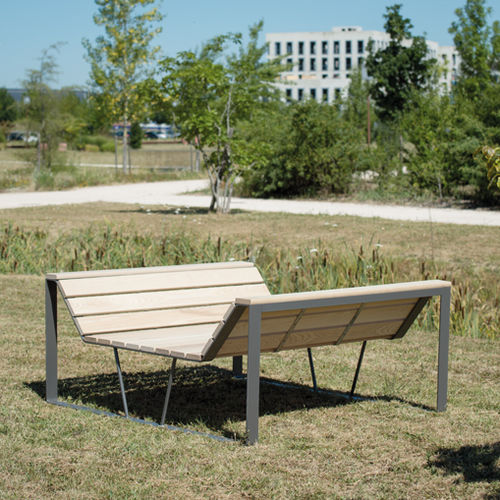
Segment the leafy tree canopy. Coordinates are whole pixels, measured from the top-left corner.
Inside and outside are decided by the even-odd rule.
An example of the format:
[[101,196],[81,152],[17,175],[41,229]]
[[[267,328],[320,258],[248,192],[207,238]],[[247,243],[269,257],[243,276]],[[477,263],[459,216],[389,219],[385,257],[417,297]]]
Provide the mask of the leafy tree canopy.
[[422,90],[426,88],[431,78],[435,60],[428,57],[428,49],[424,38],[411,35],[412,24],[409,19],[402,16],[400,10],[402,4],[396,4],[388,7],[384,17],[386,21],[384,25],[386,31],[390,37],[390,42],[386,48],[375,51],[373,42],[369,42],[369,55],[366,61],[366,66],[368,74],[372,79],[370,91],[380,110],[381,119],[393,119],[408,105],[415,90]]

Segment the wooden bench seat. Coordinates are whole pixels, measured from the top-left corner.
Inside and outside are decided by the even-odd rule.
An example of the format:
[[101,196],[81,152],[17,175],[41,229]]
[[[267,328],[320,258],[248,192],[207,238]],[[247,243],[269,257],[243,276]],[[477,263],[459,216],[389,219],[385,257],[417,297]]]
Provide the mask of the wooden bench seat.
[[258,434],[258,395],[260,354],[292,349],[308,349],[311,363],[311,347],[363,341],[362,354],[368,340],[402,338],[428,300],[435,295],[441,296],[439,377],[438,384],[438,410],[445,410],[446,398],[450,283],[437,280],[291,294],[271,295],[256,267],[248,262],[221,263],[69,273],[47,273],[46,315],[47,347],[47,400],[57,403],[57,333],[56,288],[59,290],[84,343],[114,347],[121,384],[123,389],[117,349],[126,349],[197,362],[210,361],[216,358],[231,356],[240,362],[243,355],[248,355],[247,424],[250,442],[256,442]]

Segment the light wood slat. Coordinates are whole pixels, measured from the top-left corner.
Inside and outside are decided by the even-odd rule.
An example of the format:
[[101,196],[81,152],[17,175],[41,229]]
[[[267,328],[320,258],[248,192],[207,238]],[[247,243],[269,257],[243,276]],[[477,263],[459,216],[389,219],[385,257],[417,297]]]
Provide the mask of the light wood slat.
[[84,336],[86,341],[97,342],[103,345],[114,345],[118,347],[126,347],[144,345],[157,340],[162,339],[174,345],[179,344],[206,341],[210,338],[218,323],[206,323],[208,324],[191,325],[187,326],[141,330],[113,333],[96,334]]
[[254,263],[242,261],[234,261],[232,262],[206,263],[179,265],[130,268],[115,269],[107,270],[85,271],[50,273],[46,273],[46,278],[52,280],[61,280],[70,279],[89,278],[109,276],[129,275],[140,274],[151,274],[175,272],[182,272],[192,270],[198,270],[209,269],[211,270],[237,268],[254,267]]
[[[310,301],[332,299],[344,299],[349,298],[355,299],[359,297],[361,302],[375,302],[369,297],[391,294],[397,295],[407,293],[415,293],[416,297],[425,296],[421,294],[427,292],[431,295],[441,289],[450,288],[450,282],[439,280],[428,280],[426,281],[400,283],[368,286],[340,289],[273,295],[269,297],[249,298],[237,298],[235,303],[243,305],[266,305],[294,303],[301,301]],[[392,299],[387,296],[382,299],[377,299],[383,301]]]
[[[248,337],[240,337],[242,338],[231,339],[227,339],[222,346],[215,357],[222,357],[232,355],[246,355],[248,351]],[[280,334],[276,335],[273,334],[269,335],[261,335],[261,351],[267,350],[268,351],[274,351],[283,335]]]
[[217,306],[198,307],[169,310],[165,310],[145,311],[130,313],[113,314],[101,316],[86,316],[74,319],[83,335],[87,335],[99,333],[107,333],[167,327],[188,325],[217,322],[221,321],[228,307],[227,305],[215,305]]
[[252,285],[242,285],[204,288],[196,290],[194,289],[136,293],[87,297],[71,298],[66,301],[73,316],[95,315],[102,314],[151,310],[201,305],[208,305],[226,303],[232,303],[237,293],[244,293],[248,296],[256,296],[270,294],[265,284],[254,284]]
[[106,295],[124,293],[145,292],[157,290],[169,290],[205,287],[263,283],[263,279],[256,268],[244,268],[240,269],[221,269],[216,272],[212,270],[195,270],[189,271],[140,275],[71,279],[59,281],[60,288],[65,298]]
[[[273,317],[269,319],[267,317],[261,321],[261,334],[263,335],[271,333],[276,333],[280,332],[284,335],[291,327],[299,312],[298,310],[296,315],[288,315],[280,317]],[[246,337],[248,334],[248,320],[240,319],[228,336],[229,339],[233,338]]]
[[368,329],[366,325],[354,325],[344,339],[343,342],[358,340],[370,340],[372,337],[385,335],[390,336],[395,335],[398,330],[406,318],[402,318],[399,320],[395,320],[377,323],[370,323]]
[[399,318],[406,318],[410,313],[415,305],[416,300],[409,303],[407,302],[402,305],[398,305],[379,307],[368,306],[363,309],[357,319],[356,324],[368,323],[376,321],[389,320]]

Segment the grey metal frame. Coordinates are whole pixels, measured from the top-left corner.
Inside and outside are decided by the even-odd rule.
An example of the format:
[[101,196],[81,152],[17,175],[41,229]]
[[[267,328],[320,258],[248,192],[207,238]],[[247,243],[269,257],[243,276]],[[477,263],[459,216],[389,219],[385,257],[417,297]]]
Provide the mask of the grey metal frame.
[[[249,305],[248,342],[248,364],[246,418],[246,427],[248,444],[254,444],[258,442],[259,430],[259,395],[260,373],[260,328],[262,313],[267,312],[344,305],[357,304],[364,301],[359,297],[342,297],[311,300],[306,298],[293,301],[273,302]],[[449,335],[451,288],[438,288],[419,291],[389,292],[381,292],[377,294],[370,294],[368,302],[414,298],[428,299],[434,296],[440,296],[440,314],[438,360],[437,400],[436,411],[441,412],[446,410],[447,400]],[[350,397],[352,400],[366,344],[365,340],[362,348]],[[424,300],[418,300],[414,310],[419,312],[424,305]],[[359,314],[361,308],[356,311],[355,316]],[[407,329],[410,324],[404,325]],[[355,320],[349,324],[352,326]],[[346,330],[343,335],[347,334]]]
[[[353,304],[363,302],[361,297],[338,297],[312,300],[306,298],[287,302],[276,301],[267,303],[249,305],[247,375],[246,424],[247,439],[249,444],[257,444],[259,432],[260,350],[262,313],[266,312]],[[450,288],[438,288],[419,291],[391,292],[383,292],[369,295],[369,302],[420,297],[415,308],[415,316],[423,306],[424,300],[434,296],[440,296],[440,312],[436,411],[441,412],[446,410],[447,401],[450,310]],[[58,401],[57,308],[57,282],[46,278],[45,289],[46,363],[46,399],[48,403],[80,409],[86,409],[96,413],[117,416],[111,413]],[[118,354],[115,348],[115,356],[126,417],[134,421],[158,426],[158,424],[129,417]],[[175,358],[173,358],[169,376],[169,381],[160,426],[163,426],[170,396],[175,366]],[[234,356],[233,361],[233,371],[238,377],[242,371],[242,356]],[[366,344],[365,340],[362,348],[350,397],[353,396]],[[313,383],[316,390],[316,379],[310,349],[308,351]],[[165,426],[170,429],[218,438],[214,436],[171,426]],[[223,441],[231,441],[225,438],[219,439]]]

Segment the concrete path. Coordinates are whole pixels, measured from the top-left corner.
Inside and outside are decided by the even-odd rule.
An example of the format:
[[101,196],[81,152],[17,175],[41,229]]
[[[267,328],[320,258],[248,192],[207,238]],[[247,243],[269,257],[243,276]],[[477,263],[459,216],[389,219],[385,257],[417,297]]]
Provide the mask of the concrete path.
[[[68,191],[0,193],[0,209],[6,209],[35,206],[99,202],[129,203],[143,205],[163,205],[185,207],[209,207],[210,197],[206,195],[183,194],[204,189],[208,186],[205,180],[164,182],[129,184],[83,188]],[[500,226],[500,211],[466,210],[442,208],[431,208],[319,201],[273,200],[232,198],[231,209],[265,212],[282,212],[300,214],[348,215],[364,217],[377,217],[396,220],[421,221],[473,225]]]

